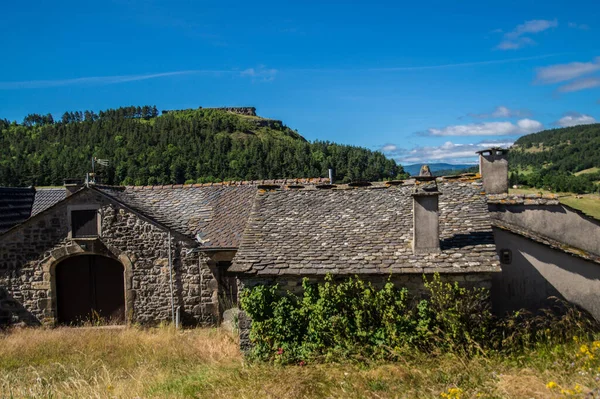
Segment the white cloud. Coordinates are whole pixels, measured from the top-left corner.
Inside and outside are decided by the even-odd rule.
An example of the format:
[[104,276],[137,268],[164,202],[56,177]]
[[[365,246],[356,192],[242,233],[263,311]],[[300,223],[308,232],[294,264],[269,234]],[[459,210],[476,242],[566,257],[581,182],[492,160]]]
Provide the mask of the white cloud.
[[522,117],[526,117],[531,115],[530,111],[524,109],[518,110],[520,109],[510,109],[505,106],[497,106],[491,113],[471,114],[467,115],[474,118],[503,118]]
[[18,81],[14,82],[0,82],[0,90],[21,89],[28,89],[47,88],[78,85],[103,85],[114,84],[172,76],[181,75],[186,75],[196,73],[219,73],[224,71],[213,71],[190,70],[186,71],[179,71],[150,74],[125,75],[94,77],[86,77],[67,79]]
[[556,19],[554,20],[531,20],[519,25],[509,32],[505,33],[502,42],[497,47],[498,49],[505,50],[519,49],[520,48],[536,44],[534,40],[527,36],[541,32],[557,26],[559,25]]
[[276,75],[279,71],[276,69],[272,69],[267,68],[263,65],[260,65],[256,68],[249,68],[241,72],[239,76],[246,77],[250,77],[254,80],[266,81],[270,81],[274,80]]
[[588,78],[579,79],[567,84],[560,87],[558,89],[559,92],[572,92],[592,88],[600,86],[600,77],[592,77]]
[[559,64],[546,67],[538,68],[536,75],[536,82],[542,84],[548,84],[561,82],[577,78],[600,70],[600,57],[597,57],[590,62],[575,62],[564,64]]
[[477,159],[476,152],[491,147],[508,147],[512,145],[513,141],[487,141],[470,144],[456,144],[450,141],[446,142],[439,146],[419,146],[409,150],[396,147],[395,151],[386,151],[382,148],[381,150],[388,156],[403,164],[420,163],[445,162],[450,163],[475,163]]
[[388,153],[393,152],[398,150],[398,148],[396,145],[392,144],[386,144],[379,150],[386,153]]
[[263,81],[272,81],[277,73],[277,69],[268,69],[261,65],[256,68],[249,68],[240,72],[233,70],[187,70],[158,73],[107,76],[91,77],[85,77],[66,79],[44,80],[14,81],[0,81],[0,90],[27,89],[41,89],[57,87],[74,86],[108,85],[174,76],[200,74],[220,76],[224,74],[233,75],[237,75]]
[[569,22],[568,25],[571,28],[582,30],[588,30],[590,29],[589,25],[585,24],[578,24],[573,22]]
[[571,112],[567,114],[554,123],[562,127],[568,127],[572,126],[590,124],[597,123],[596,119],[592,116],[575,112]]
[[536,43],[534,40],[528,37],[522,37],[514,39],[508,40],[504,40],[499,44],[498,44],[497,48],[503,50],[512,50],[519,49],[523,47],[535,45]]
[[517,26],[513,31],[509,32],[505,35],[508,38],[516,38],[521,36],[525,34],[534,33],[538,33],[551,28],[558,26],[558,23],[556,19],[552,20],[531,20]]
[[438,136],[489,136],[512,135],[518,135],[531,133],[539,131],[543,129],[543,124],[537,121],[525,118],[520,120],[515,124],[511,122],[486,122],[473,124],[457,125],[447,126],[441,129],[433,128],[428,129],[425,135]]

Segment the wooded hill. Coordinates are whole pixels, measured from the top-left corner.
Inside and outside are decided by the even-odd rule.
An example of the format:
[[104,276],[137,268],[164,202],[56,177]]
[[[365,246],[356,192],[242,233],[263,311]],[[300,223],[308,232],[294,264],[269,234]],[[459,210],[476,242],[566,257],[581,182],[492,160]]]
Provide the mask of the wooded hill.
[[66,112],[58,122],[49,115],[28,115],[21,124],[0,119],[0,186],[61,185],[64,178],[83,178],[90,169],[92,156],[109,160],[109,166],[98,169],[102,182],[107,184],[140,185],[195,183],[230,180],[249,180],[279,178],[327,177],[329,168],[333,168],[338,181],[395,179],[403,174],[403,168],[380,153],[363,148],[322,141],[308,142],[302,136],[279,121],[248,115],[241,115],[218,109],[194,109],[168,112],[159,117],[155,106],[128,107],[98,112]]
[[533,187],[549,189],[553,191],[583,193],[597,191],[600,178],[600,124],[593,124],[548,130],[524,136],[517,140],[509,153],[509,159],[511,184],[525,184]]

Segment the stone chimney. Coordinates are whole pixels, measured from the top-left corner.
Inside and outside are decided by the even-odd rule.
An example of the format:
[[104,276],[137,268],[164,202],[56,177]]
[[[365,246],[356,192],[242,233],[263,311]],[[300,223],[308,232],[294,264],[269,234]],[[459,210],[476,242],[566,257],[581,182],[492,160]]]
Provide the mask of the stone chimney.
[[73,194],[79,190],[83,187],[83,183],[81,179],[64,179],[64,186],[66,190],[66,195],[67,197]]
[[421,169],[421,174],[415,177],[415,184],[412,195],[413,199],[413,238],[412,245],[414,254],[420,254],[436,252],[440,252],[439,225],[439,192],[435,176],[432,176],[428,166],[424,165]]
[[482,176],[484,189],[487,194],[500,194],[508,192],[508,149],[493,147],[488,149],[477,152],[479,155],[479,168],[481,176]]

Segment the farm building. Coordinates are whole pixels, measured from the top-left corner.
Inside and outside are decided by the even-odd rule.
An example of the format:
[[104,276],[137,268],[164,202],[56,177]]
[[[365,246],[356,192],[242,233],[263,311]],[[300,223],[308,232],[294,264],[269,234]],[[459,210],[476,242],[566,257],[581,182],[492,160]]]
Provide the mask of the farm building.
[[218,325],[224,310],[236,304],[239,287],[277,283],[285,289],[298,290],[304,276],[316,281],[327,274],[343,277],[356,274],[377,284],[387,281],[418,291],[422,286],[422,274],[440,273],[445,280],[492,289],[493,308],[500,312],[526,307],[534,310],[544,305],[549,296],[558,296],[578,304],[600,319],[600,240],[599,222],[561,204],[553,197],[508,195],[506,150],[492,149],[480,153],[480,174],[436,179],[426,174],[403,181],[364,182],[336,185],[324,179],[303,179],[197,185],[119,187],[69,182],[62,188],[0,188],[0,324],[76,324],[94,317],[121,323],[151,324],[178,319],[185,325]]

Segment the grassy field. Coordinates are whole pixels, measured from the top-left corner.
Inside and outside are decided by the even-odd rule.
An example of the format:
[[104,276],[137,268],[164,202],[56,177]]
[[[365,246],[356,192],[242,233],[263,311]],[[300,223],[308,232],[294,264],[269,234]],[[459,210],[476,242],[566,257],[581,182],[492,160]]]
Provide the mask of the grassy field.
[[595,173],[600,172],[600,168],[596,167],[592,167],[594,168],[585,169],[575,173],[576,177],[577,176],[589,173]]
[[556,194],[561,202],[573,208],[580,210],[586,214],[600,220],[600,195],[596,194],[590,194],[578,195],[571,193],[553,193],[546,190],[531,188],[521,188],[517,189],[509,189],[509,194],[533,194],[537,193],[546,194]]
[[285,366],[245,363],[238,350],[235,340],[228,334],[215,329],[201,329],[178,331],[166,327],[153,329],[71,329],[67,328],[18,330],[0,335],[0,397],[87,398],[298,398],[553,398],[569,396],[568,388],[577,398],[597,387],[598,371],[582,372],[579,366],[583,344],[574,342],[550,348],[542,348],[512,357],[491,354],[471,359],[450,354],[426,355],[413,352],[401,362],[370,364],[363,362],[325,365]]

